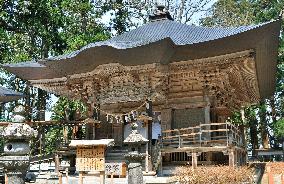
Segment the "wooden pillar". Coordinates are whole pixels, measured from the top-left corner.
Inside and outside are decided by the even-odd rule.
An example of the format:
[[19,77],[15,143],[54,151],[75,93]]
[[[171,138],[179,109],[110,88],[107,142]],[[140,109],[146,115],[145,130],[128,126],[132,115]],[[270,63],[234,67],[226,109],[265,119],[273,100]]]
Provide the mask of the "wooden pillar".
[[[171,129],[172,117],[173,119],[172,114],[172,109],[170,108],[166,108],[168,109],[162,109],[161,112],[161,127],[162,131],[164,131],[170,129]],[[166,162],[170,162],[171,160],[170,154],[168,153],[164,155],[164,159]],[[163,136],[162,134],[161,136]]]
[[[145,165],[145,170],[147,174],[149,171],[149,143],[150,139],[146,144],[146,150]],[[146,122],[146,128],[145,126],[146,132],[146,137],[148,137],[148,133],[149,129],[148,128],[149,124],[150,123]]]
[[[63,140],[64,144],[63,142],[64,145],[68,145],[68,126],[64,126],[63,124]],[[72,138],[73,140],[73,137]]]
[[[148,153],[146,152],[146,158],[148,159],[147,162],[148,162],[147,165],[147,172],[150,171],[152,171],[152,162],[151,158],[152,154],[152,120],[148,120],[146,129],[148,142],[146,145],[146,149],[148,152]],[[148,100],[147,99],[146,108],[146,112],[149,117],[153,117],[153,112],[152,101]]]
[[212,152],[206,152],[206,161],[211,163],[212,161],[212,156],[213,158]]
[[95,140],[96,138],[96,126],[95,122],[92,126],[93,130],[92,131],[92,139]]
[[[206,105],[204,109],[204,116],[205,124],[210,124],[210,102],[209,98],[207,94],[208,92],[205,91],[204,94],[205,92],[204,96],[204,100],[206,103]],[[206,133],[204,133],[202,134],[206,140],[210,140],[211,139],[210,136],[210,132]],[[205,130],[210,130],[211,128],[211,126],[205,126],[205,128],[204,126]]]
[[54,157],[55,163],[55,173],[59,174],[59,172],[60,160],[58,154],[55,154],[55,159]]
[[111,184],[114,184],[113,179],[113,175],[114,177],[112,170],[111,173]]
[[79,171],[79,184],[83,184],[83,171]]
[[63,184],[62,179],[62,173],[60,171],[58,174],[59,180],[59,184]]
[[267,166],[267,170],[268,180],[268,184],[274,184],[273,175],[271,172],[271,167],[269,166]]
[[229,158],[229,165],[230,167],[234,167],[235,165],[235,157],[234,150],[230,150],[228,151],[229,153],[228,152]]
[[195,169],[197,168],[197,153],[196,152],[192,152],[191,154],[192,158],[192,168]]
[[281,175],[281,184],[284,184],[284,170]]
[[8,184],[8,178],[6,172],[5,175],[5,184]]
[[66,183],[69,183],[69,172],[68,168],[65,169],[66,175]]
[[45,147],[44,143],[45,135],[44,130],[44,126],[40,125],[39,128],[39,154],[42,155],[44,150],[44,145]]
[[105,184],[105,171],[100,171],[100,184]]
[[163,153],[161,153],[161,157],[160,168],[160,173],[162,177],[163,175],[163,156],[165,156],[165,154]]
[[91,128],[89,123],[86,123],[85,126],[85,140],[90,140],[90,133],[91,129],[90,131]]

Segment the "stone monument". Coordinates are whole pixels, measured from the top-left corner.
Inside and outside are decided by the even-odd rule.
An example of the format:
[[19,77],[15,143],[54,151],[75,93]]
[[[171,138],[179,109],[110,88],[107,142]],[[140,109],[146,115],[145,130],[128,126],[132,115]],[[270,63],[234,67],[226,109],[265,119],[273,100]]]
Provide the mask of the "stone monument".
[[141,151],[141,146],[146,144],[149,141],[146,139],[140,134],[139,133],[137,129],[138,125],[134,122],[131,127],[132,127],[132,131],[130,135],[123,142],[129,146],[129,153],[125,155],[125,157],[128,162],[128,184],[143,184],[143,179],[142,164],[142,160],[145,159],[146,155],[145,153],[140,153]]
[[29,139],[38,133],[28,125],[24,123],[25,119],[23,115],[24,110],[24,106],[19,106],[14,109],[14,115],[12,120],[13,122],[6,127],[2,133],[2,136],[4,136],[6,142],[4,146],[4,152],[5,156],[0,157],[0,165],[4,167],[8,180],[7,184],[25,184],[25,177],[27,170],[29,166],[29,158],[28,154],[30,150],[29,143]]

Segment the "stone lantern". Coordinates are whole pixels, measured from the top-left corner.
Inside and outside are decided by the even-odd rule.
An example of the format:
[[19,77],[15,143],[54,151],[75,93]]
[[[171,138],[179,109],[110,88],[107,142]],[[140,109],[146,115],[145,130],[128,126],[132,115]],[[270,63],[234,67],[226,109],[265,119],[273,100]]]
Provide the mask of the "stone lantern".
[[32,129],[29,125],[23,123],[25,119],[23,116],[24,106],[17,106],[14,111],[13,123],[9,124],[2,133],[5,139],[4,152],[5,156],[0,157],[0,165],[5,168],[8,180],[7,184],[24,184],[25,175],[29,166],[29,158],[28,154],[30,150],[29,143],[30,138],[36,135],[36,131]]
[[138,125],[135,123],[133,123],[132,126],[132,131],[130,135],[124,140],[124,143],[128,145],[129,149],[129,153],[125,155],[126,160],[129,162],[128,165],[128,184],[143,184],[143,179],[142,164],[142,160],[145,159],[146,155],[145,153],[140,153],[140,149],[142,145],[145,145],[148,141],[148,140],[144,138],[140,133],[139,135],[138,129],[137,131]]

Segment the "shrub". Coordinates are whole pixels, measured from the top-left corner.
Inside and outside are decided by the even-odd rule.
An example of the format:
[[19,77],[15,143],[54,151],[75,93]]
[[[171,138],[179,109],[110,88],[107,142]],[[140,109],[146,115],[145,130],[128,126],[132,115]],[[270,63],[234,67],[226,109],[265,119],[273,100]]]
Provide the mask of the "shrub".
[[192,169],[192,167],[188,166],[181,166],[183,167],[179,167],[175,170],[174,179],[178,181],[179,183],[184,184],[201,184],[205,183],[216,184],[232,184],[249,183],[253,183],[254,175],[254,169],[247,167],[237,167],[235,168],[227,166],[209,166],[205,167],[203,166],[195,168],[197,169]]

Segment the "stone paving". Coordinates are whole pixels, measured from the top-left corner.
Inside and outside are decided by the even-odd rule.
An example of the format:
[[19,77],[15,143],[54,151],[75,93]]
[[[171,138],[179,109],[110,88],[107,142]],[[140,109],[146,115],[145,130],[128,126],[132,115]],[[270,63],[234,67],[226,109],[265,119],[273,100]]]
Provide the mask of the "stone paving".
[[[144,183],[155,184],[153,183],[162,184],[172,184],[177,182],[171,181],[173,180],[167,177],[161,177],[145,176],[143,177]],[[99,176],[84,176],[83,181],[84,184],[100,184],[100,181]],[[106,184],[128,184],[127,179],[128,178],[115,178],[113,179],[113,183],[111,182],[111,178],[106,178],[105,183]],[[69,176],[68,181],[68,183],[67,182],[66,177],[63,177],[63,184],[79,184],[79,177],[77,176]],[[49,180],[49,181],[45,179],[46,180],[43,180],[35,182],[35,184],[58,184],[58,180],[52,181]],[[33,181],[32,183],[34,183]],[[28,184],[27,182],[26,184]]]
[[[83,182],[85,184],[100,184],[100,182],[99,177],[93,176],[86,176],[88,177],[84,177]],[[114,178],[113,180],[113,184],[127,184],[127,179],[125,178]],[[80,178],[76,177],[69,177],[69,181],[68,184],[77,184],[79,183],[78,180]],[[110,178],[106,178],[106,180],[105,184],[112,184]],[[67,184],[67,182],[65,178],[63,180],[63,184]]]

